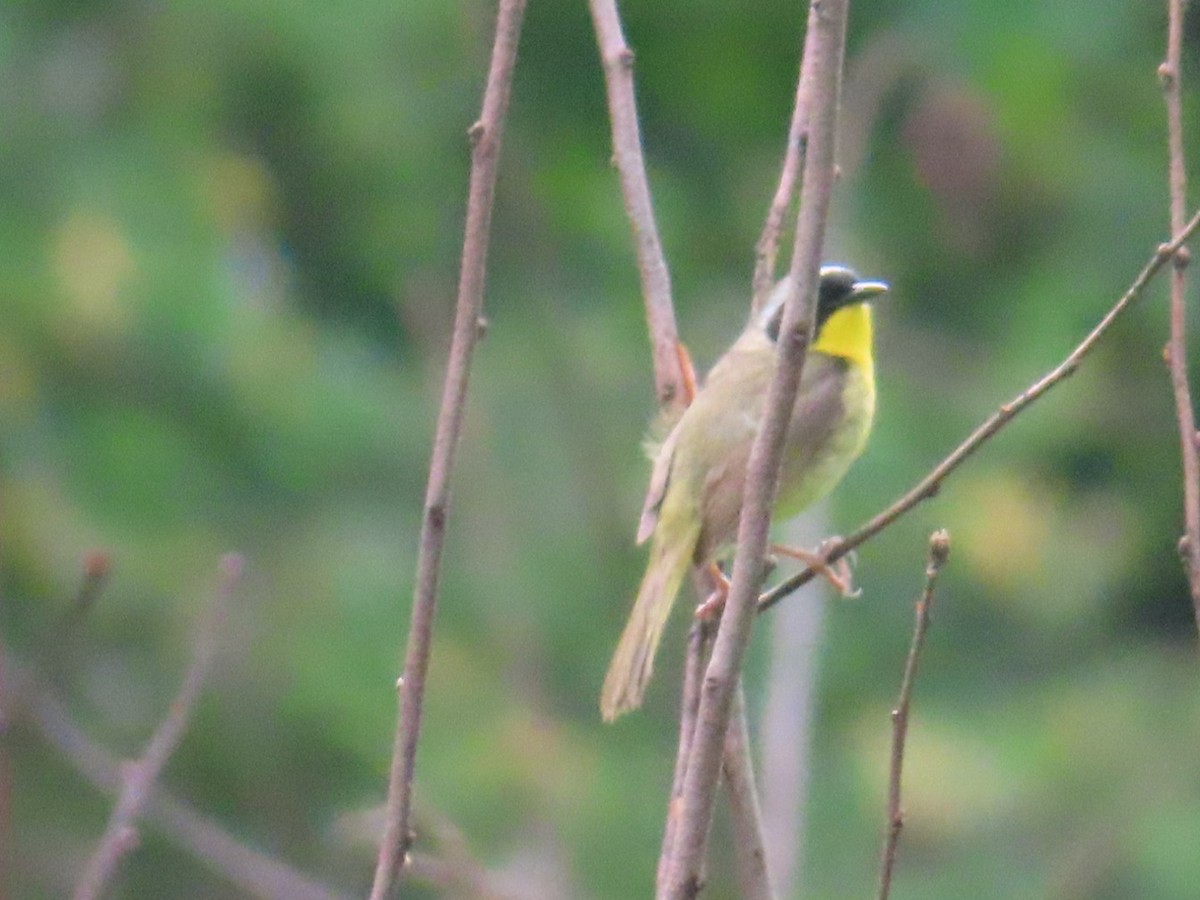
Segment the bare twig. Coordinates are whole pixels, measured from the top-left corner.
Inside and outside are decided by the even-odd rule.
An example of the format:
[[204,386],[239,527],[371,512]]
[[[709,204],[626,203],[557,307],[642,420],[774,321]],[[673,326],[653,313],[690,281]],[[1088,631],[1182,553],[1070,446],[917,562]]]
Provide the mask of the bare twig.
[[[702,677],[711,652],[713,625],[711,619],[695,619],[690,630],[685,659],[680,714],[679,740],[656,878],[656,883],[660,888],[664,885],[680,813],[683,788],[699,708]],[[698,576],[697,580],[698,592],[701,580]]]
[[241,889],[247,896],[272,900],[348,900],[349,895],[324,884],[284,863],[279,859],[256,850],[243,843],[214,821],[199,814],[188,805],[176,799],[159,788],[147,809],[147,817],[174,844],[190,853],[200,864],[220,874]]
[[122,857],[135,847],[138,840],[137,823],[163,769],[182,738],[215,656],[218,637],[230,599],[240,578],[242,559],[232,553],[221,560],[220,582],[205,618],[196,633],[191,661],[178,694],[172,702],[168,713],[155,732],[140,758],[122,766],[122,788],[104,833],[77,882],[73,894],[74,900],[93,900],[101,895],[106,885],[115,873]]
[[[1200,630],[1200,458],[1198,452],[1195,418],[1188,376],[1186,328],[1186,267],[1190,257],[1182,253],[1176,255],[1170,289],[1170,335],[1165,354],[1174,396],[1181,447],[1183,483],[1184,538],[1180,546],[1192,598],[1196,623]],[[1181,52],[1184,28],[1184,0],[1168,0],[1168,30],[1166,56],[1158,71],[1164,95],[1167,115],[1170,221],[1172,234],[1178,234],[1185,226],[1187,179],[1183,135],[1181,85]]]
[[888,787],[887,816],[884,844],[881,856],[878,900],[887,900],[890,890],[899,838],[903,825],[903,811],[901,807],[901,781],[912,692],[916,676],[919,657],[929,625],[934,588],[939,572],[948,560],[950,549],[950,540],[947,530],[938,530],[930,536],[924,590],[915,603],[915,619],[911,643],[904,669],[898,702],[891,715],[893,730]]
[[[1017,415],[1052,388],[1072,374],[1123,312],[1136,301],[1152,278],[1184,245],[1200,227],[1199,212],[1167,243],[1160,245],[1127,290],[1079,345],[1058,365],[997,410],[911,489],[896,501],[848,536],[831,542],[822,555],[826,563],[835,562],[891,524],[914,507],[937,494],[943,480]],[[759,598],[758,609],[764,611],[812,579],[818,573],[809,567],[782,582]]]
[[660,408],[680,410],[686,406],[684,379],[677,352],[678,337],[671,292],[669,273],[655,221],[642,152],[633,81],[634,56],[625,40],[615,0],[589,0],[590,7],[604,70],[613,140],[613,160],[618,172],[627,215],[633,232],[654,362],[656,396]]
[[455,323],[432,453],[421,530],[409,634],[403,675],[399,689],[399,709],[389,781],[386,818],[371,895],[372,900],[382,900],[392,894],[397,876],[411,842],[410,825],[412,789],[426,675],[429,661],[448,508],[450,480],[464,413],[472,354],[480,333],[487,254],[497,168],[526,0],[500,0],[494,45],[480,119],[469,129],[472,151],[470,185]]
[[[226,878],[249,896],[274,900],[347,900],[347,896],[320,884],[276,859],[245,846],[214,822],[200,815],[156,784],[145,810],[145,818],[201,864]],[[25,699],[19,714],[28,718],[43,737],[87,781],[103,793],[116,795],[122,787],[122,765],[116,758],[79,729],[59,702],[35,683],[31,674],[10,664],[5,674]]]
[[779,339],[780,360],[766,396],[764,422],[754,442],[749,460],[730,589],[701,692],[701,704],[683,791],[683,810],[674,843],[664,897],[674,900],[689,900],[700,891],[700,872],[705,853],[724,741],[744,653],[749,640],[757,595],[763,576],[770,512],[778,482],[784,440],[812,330],[813,318],[807,313],[816,291],[825,224],[834,180],[834,142],[848,0],[813,0],[814,11],[805,43],[805,56],[816,55],[804,68],[811,73],[810,101],[809,138],[803,180],[803,202],[798,218],[791,267],[793,292],[786,306]]
[[[812,81],[806,68],[815,57],[806,53],[802,57],[793,110],[788,133],[784,160],[778,185],[767,214],[762,233],[756,246],[753,285],[752,312],[756,313],[765,305],[775,283],[776,264],[784,223],[794,201],[798,180],[804,166],[807,141],[808,110],[806,85]],[[810,34],[817,6],[811,4],[808,15],[808,29]]]
[[[590,0],[589,4],[604,69],[614,152],[613,159],[618,172],[626,211],[634,237],[653,355],[656,395],[660,408],[667,413],[682,411],[692,399],[690,381],[683,362],[671,294],[669,273],[657,230],[641,144],[633,80],[634,55],[626,43],[615,0]],[[664,887],[681,810],[681,799],[699,704],[701,676],[711,648],[711,629],[707,623],[698,622],[693,625],[686,654],[678,749],[671,793],[668,804],[657,876],[660,891]],[[700,596],[704,596],[705,574],[698,570],[693,575]]]
[[723,780],[729,799],[733,828],[735,859],[739,888],[737,896],[742,900],[771,900],[775,897],[767,865],[761,814],[753,768],[743,687],[739,681],[734,698],[729,727],[726,735],[722,767]]
[[[656,396],[661,409],[667,413],[682,411],[692,400],[691,380],[678,336],[671,295],[669,275],[655,221],[642,150],[633,83],[633,54],[627,45],[614,0],[591,0],[590,5],[605,75],[615,160],[626,210],[632,228],[640,272],[654,363]],[[663,890],[681,810],[680,804],[699,704],[701,677],[711,649],[711,627],[698,621],[691,631],[685,663],[678,748],[673,784],[668,805],[657,877],[658,889]],[[700,596],[704,596],[705,575],[698,570],[693,574]],[[791,187],[779,215],[786,213]],[[758,826],[757,817],[745,826],[751,829]],[[743,786],[753,792],[752,780]],[[770,248],[773,265],[775,247]],[[761,847],[760,835],[753,839]],[[778,224],[773,237],[778,241]]]

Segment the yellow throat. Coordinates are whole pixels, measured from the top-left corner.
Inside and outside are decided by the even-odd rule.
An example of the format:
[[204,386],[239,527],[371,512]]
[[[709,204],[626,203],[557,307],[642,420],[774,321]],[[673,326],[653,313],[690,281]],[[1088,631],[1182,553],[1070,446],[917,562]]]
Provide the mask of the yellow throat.
[[868,384],[874,381],[872,314],[868,303],[855,303],[837,310],[825,322],[812,348],[827,355],[844,358],[860,369]]

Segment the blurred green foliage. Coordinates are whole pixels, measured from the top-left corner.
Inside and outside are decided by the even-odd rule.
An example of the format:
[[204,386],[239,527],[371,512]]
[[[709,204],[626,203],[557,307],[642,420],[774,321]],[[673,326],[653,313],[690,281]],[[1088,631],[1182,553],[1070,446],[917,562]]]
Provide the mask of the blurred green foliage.
[[[163,783],[239,838],[349,892],[366,888],[383,794],[426,465],[452,311],[469,159],[464,133],[477,114],[492,31],[490,3],[21,1],[0,8],[0,623],[7,655],[43,668],[89,549],[110,553],[114,575],[54,683],[81,727],[118,754],[135,754],[171,702],[221,552],[237,548],[249,561],[216,674]],[[1077,374],[1004,432],[928,503],[861,551],[862,599],[825,611],[803,897],[870,896],[882,823],[889,724],[928,532],[945,525],[955,538],[915,699],[896,897],[1183,898],[1200,882],[1200,774],[1194,764],[1200,729],[1192,614],[1175,546],[1180,529],[1178,442],[1164,367],[1165,291],[1159,283]],[[488,281],[489,334],[478,353],[457,473],[419,775],[422,823],[443,815],[462,831],[473,854],[529,896],[646,897],[673,759],[680,614],[645,711],[607,729],[596,715],[597,689],[643,562],[631,539],[647,468],[637,446],[652,411],[648,354],[631,245],[609,156],[603,85],[585,3],[530,4],[502,163]],[[896,497],[989,412],[1059,360],[1117,297],[1166,232],[1164,115],[1156,73],[1166,17],[1159,4],[876,2],[853,6],[842,139],[843,171],[828,253],[894,285],[879,313],[880,410],[872,446],[832,503],[833,527],[845,531]],[[625,4],[651,178],[684,335],[701,365],[715,358],[743,321],[754,245],[776,176],[798,64],[801,3]],[[102,828],[109,806],[17,717],[7,733],[11,896],[61,897]],[[237,890],[148,829],[115,886],[121,897],[237,897]],[[710,896],[732,897],[726,830],[718,823]],[[1187,91],[1189,148],[1200,154],[1195,95]],[[1185,80],[1200,61],[1189,44]]]

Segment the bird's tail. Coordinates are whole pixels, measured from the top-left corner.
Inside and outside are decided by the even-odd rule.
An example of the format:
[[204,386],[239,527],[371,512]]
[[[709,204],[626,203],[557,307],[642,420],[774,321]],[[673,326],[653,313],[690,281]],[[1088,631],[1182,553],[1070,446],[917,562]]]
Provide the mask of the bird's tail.
[[655,535],[646,572],[641,583],[632,611],[615,651],[603,685],[600,708],[604,721],[611,722],[622,714],[640,707],[646,686],[652,674],[654,658],[674,600],[691,562],[700,530],[698,520],[687,534],[672,533],[669,538],[664,538],[664,529],[660,527]]

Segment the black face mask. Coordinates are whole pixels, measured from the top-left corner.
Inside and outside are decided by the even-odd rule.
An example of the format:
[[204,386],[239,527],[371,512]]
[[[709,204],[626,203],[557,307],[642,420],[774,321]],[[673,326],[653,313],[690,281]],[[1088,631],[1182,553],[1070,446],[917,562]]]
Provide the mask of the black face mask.
[[[865,300],[882,292],[886,288],[879,282],[860,282],[856,273],[851,269],[839,266],[823,266],[821,271],[818,291],[815,334],[819,334],[825,323],[833,313],[847,305]],[[782,292],[778,287],[771,303],[765,311],[764,329],[769,339],[777,342],[781,326],[784,309]]]

